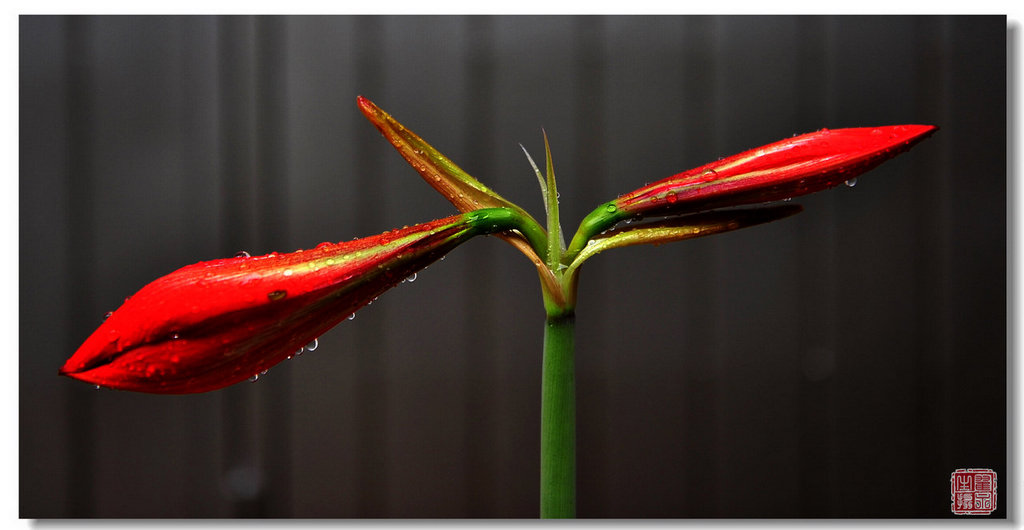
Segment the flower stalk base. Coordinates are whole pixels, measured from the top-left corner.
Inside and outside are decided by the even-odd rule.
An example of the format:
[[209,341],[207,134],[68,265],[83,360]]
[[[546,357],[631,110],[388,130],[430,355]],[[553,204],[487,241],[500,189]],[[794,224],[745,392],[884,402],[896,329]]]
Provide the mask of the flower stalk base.
[[574,518],[576,505],[575,398],[574,327],[574,314],[570,312],[547,316],[545,327],[542,384],[540,516],[544,518]]

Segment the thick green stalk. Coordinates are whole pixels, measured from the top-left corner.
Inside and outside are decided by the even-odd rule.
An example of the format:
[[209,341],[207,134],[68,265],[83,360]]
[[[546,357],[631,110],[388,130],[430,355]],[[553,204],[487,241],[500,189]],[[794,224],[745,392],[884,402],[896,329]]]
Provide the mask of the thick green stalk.
[[575,409],[574,314],[572,310],[560,312],[549,312],[545,326],[542,383],[540,516],[544,518],[574,518],[576,502]]

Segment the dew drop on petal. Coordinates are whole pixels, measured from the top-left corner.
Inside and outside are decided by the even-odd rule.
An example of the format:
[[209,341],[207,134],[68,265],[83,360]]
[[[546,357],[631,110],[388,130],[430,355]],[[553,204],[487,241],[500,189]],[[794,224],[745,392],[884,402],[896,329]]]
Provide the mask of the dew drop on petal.
[[346,318],[351,321],[352,319],[353,321],[356,316],[356,313],[352,313]]
[[176,340],[180,338],[180,336],[178,333],[174,333],[171,335],[171,339],[174,340]]
[[239,251],[233,256],[236,258],[246,258],[251,257],[249,253],[246,251]]
[[284,276],[291,276],[293,273],[294,272],[290,269],[286,269],[283,273]]
[[[296,356],[302,355],[304,349],[303,347],[299,347],[294,354]],[[291,358],[291,356],[288,357]]]
[[857,178],[852,178],[850,179],[845,181],[845,185],[852,188],[852,187],[856,186],[857,182]]
[[609,213],[614,213],[617,209],[615,205],[613,204],[609,204],[605,206],[605,211]]
[[317,349],[318,347],[318,339],[314,338],[312,342],[311,342],[305,346],[305,349],[309,351],[313,351]]
[[249,383],[250,382],[255,382],[258,380],[259,376],[259,374],[255,374],[248,378]]
[[101,388],[101,386],[99,385],[94,385],[94,390],[100,390]]
[[409,282],[414,282],[417,278],[417,273],[413,272],[410,276],[406,277],[404,281]]
[[678,199],[676,193],[673,191],[669,191],[666,195],[666,199],[668,203],[673,203],[677,202]]
[[262,371],[261,370],[260,375],[266,375],[264,374],[268,373],[269,369],[266,369]]
[[109,318],[113,315],[113,312],[107,312],[104,317],[104,321],[105,320]]
[[284,290],[277,290],[268,293],[267,296],[270,300],[274,301],[278,301],[283,299],[287,296],[287,292]]

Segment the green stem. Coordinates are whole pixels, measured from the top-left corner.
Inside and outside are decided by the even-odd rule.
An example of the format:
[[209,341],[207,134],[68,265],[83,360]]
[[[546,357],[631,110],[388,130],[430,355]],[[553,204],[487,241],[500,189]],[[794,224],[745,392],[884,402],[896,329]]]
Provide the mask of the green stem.
[[545,518],[574,518],[576,501],[575,413],[574,342],[574,314],[572,310],[548,314],[545,327],[542,383],[540,517]]

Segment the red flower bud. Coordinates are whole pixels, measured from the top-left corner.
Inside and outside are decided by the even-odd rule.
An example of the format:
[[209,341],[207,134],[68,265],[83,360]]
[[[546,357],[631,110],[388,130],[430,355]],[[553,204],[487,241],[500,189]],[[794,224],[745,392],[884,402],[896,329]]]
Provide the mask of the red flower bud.
[[476,211],[344,243],[322,243],[314,249],[291,253],[213,260],[184,267],[146,285],[109,316],[60,369],[60,374],[106,387],[153,393],[195,393],[217,389],[254,377],[286,358],[410,275],[434,261],[471,236],[509,228],[511,217],[503,208]]
[[645,186],[600,206],[584,218],[566,253],[568,260],[574,259],[590,239],[620,222],[634,217],[682,215],[719,208],[780,200],[823,190],[854,179],[859,175],[907,150],[936,131],[938,127],[927,125],[898,125],[870,128],[826,129],[794,137],[712,162]]
[[826,129],[794,137],[735,155],[672,176],[620,197],[612,203],[627,217],[634,215],[660,215],[779,200],[823,190],[850,180],[908,149],[938,129],[933,125],[898,125],[870,128]]

